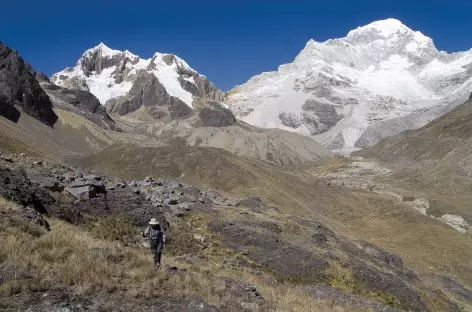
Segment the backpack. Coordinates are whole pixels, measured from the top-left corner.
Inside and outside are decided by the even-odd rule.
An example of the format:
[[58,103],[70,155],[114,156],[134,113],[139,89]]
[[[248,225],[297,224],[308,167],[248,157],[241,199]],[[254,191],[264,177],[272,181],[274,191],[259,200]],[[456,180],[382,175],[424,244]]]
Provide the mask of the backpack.
[[152,228],[151,226],[149,234],[150,240],[152,245],[158,245],[160,242],[162,234],[162,230],[160,226],[156,227],[158,228]]

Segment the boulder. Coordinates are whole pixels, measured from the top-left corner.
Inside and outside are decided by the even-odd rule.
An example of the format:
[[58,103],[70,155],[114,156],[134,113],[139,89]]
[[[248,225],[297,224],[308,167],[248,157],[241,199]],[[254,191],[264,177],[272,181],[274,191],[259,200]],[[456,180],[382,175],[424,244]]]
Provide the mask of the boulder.
[[78,199],[82,199],[83,200],[95,197],[93,194],[93,189],[91,186],[87,185],[83,186],[73,187],[66,187],[65,190]]
[[6,162],[12,163],[15,161],[11,158],[13,157],[5,156],[4,156],[0,157],[0,159],[1,159]]
[[25,206],[33,206],[35,210],[41,213],[47,213],[44,205],[53,203],[54,199],[49,195],[47,191],[39,187],[36,183],[32,183],[28,178],[25,170],[21,169],[9,170],[11,169],[0,167],[0,197],[4,197],[6,199]]
[[89,175],[84,177],[83,178],[90,181],[102,181],[102,177],[98,175]]
[[126,188],[127,186],[126,182],[120,182],[116,183],[116,188]]
[[72,184],[65,188],[65,190],[78,199],[84,200],[97,197],[97,195],[101,194],[106,196],[107,192],[106,187],[102,184],[98,184],[87,182],[89,183],[80,183]]
[[179,203],[179,198],[176,196],[171,196],[173,197],[166,198],[163,202],[164,204],[169,205],[175,205]]
[[169,215],[173,217],[180,218],[184,216],[185,214],[185,210],[184,210],[178,206],[174,205],[168,206],[170,205],[165,205],[164,207],[164,211],[168,212]]
[[[204,196],[203,200],[204,202],[206,197],[208,199],[215,205],[220,205],[227,201],[227,198],[223,196],[218,192],[215,190],[209,190],[203,194]],[[200,202],[200,199],[199,200]]]
[[178,205],[178,206],[186,211],[188,211],[192,210],[192,206],[194,206],[190,203],[182,203]]
[[235,205],[238,206],[242,206],[253,209],[256,208],[260,208],[262,203],[262,201],[260,197],[255,196],[251,196],[247,198],[240,201]]

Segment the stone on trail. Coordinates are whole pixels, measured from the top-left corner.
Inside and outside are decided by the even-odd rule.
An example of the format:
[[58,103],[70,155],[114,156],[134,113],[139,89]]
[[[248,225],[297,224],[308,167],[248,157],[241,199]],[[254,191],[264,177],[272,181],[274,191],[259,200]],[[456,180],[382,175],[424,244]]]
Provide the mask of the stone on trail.
[[178,206],[186,211],[190,211],[192,209],[192,205],[189,203],[181,203],[182,204],[178,204],[180,205]]
[[172,196],[168,198],[167,197],[164,201],[164,204],[173,205],[175,205],[179,203],[179,198],[176,196]]
[[102,184],[98,185],[90,182],[86,183],[80,183],[72,184],[65,188],[65,190],[78,199],[84,200],[97,197],[98,194],[102,194],[106,195],[107,191],[105,186]]
[[239,206],[243,206],[249,208],[260,208],[262,203],[262,201],[260,197],[254,196],[252,196],[240,201],[235,205]]

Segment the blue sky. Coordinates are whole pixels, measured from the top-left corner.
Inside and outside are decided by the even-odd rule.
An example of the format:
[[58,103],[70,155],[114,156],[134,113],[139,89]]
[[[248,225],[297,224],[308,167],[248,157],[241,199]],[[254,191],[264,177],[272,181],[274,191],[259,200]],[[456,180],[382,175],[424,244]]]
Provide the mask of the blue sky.
[[73,66],[84,50],[94,46],[102,41],[111,48],[130,51],[146,59],[157,51],[177,54],[184,59],[195,69],[209,77],[220,89],[227,90],[264,71],[276,70],[278,65],[292,61],[310,38],[320,41],[345,36],[349,30],[376,20],[392,17],[398,19],[411,28],[432,37],[438,49],[451,52],[472,49],[472,1],[462,0],[447,1],[439,0],[354,1],[350,0],[302,1],[227,0],[213,1],[155,1],[85,0],[80,1],[50,0],[1,0],[2,24],[0,28],[0,40],[16,50],[39,71],[43,71],[50,75],[68,66]]

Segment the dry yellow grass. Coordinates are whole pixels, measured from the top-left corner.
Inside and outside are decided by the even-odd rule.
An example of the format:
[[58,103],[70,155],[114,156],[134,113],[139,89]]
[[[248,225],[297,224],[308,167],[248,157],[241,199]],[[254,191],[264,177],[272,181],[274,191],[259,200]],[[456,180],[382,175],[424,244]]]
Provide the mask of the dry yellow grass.
[[[288,289],[284,294],[276,293],[272,294],[275,298],[279,298],[276,303],[276,307],[273,312],[290,312],[294,311],[305,312],[310,312],[314,311],[323,312],[344,312],[351,311],[353,312],[361,310],[358,310],[350,308],[349,309],[339,306],[334,306],[323,300],[315,300],[307,295],[295,290]],[[362,311],[370,311],[369,309]]]
[[0,196],[0,211],[2,212],[17,211],[19,208],[19,206],[15,203],[8,200],[3,197]]
[[[156,271],[153,267],[152,258],[148,250],[121,246],[120,242],[100,239],[81,228],[54,219],[50,221],[52,232],[42,231],[34,225],[22,223],[23,228],[15,223],[9,223],[0,230],[0,239],[3,243],[0,253],[0,260],[14,268],[16,272],[27,271],[32,278],[27,280],[19,278],[0,284],[0,293],[13,294],[29,290],[46,290],[56,285],[69,285],[77,294],[100,290],[121,292],[130,298],[158,296],[162,295],[178,297],[199,297],[211,304],[221,307],[229,299],[225,289],[225,282],[214,276],[224,276],[254,284],[260,291],[271,307],[271,311],[307,311],[342,312],[347,310],[341,307],[332,305],[327,302],[315,300],[298,290],[285,285],[273,284],[273,276],[255,269],[243,268],[230,269],[222,265],[223,258],[235,256],[228,252],[224,252],[217,257],[213,255],[210,260],[199,266],[189,264],[173,256],[165,255],[162,264],[169,267],[175,266],[184,271],[172,274],[164,270]],[[103,248],[107,254],[93,254],[94,248]],[[36,236],[29,233],[34,230],[25,231],[24,226],[28,226],[39,232]]]

